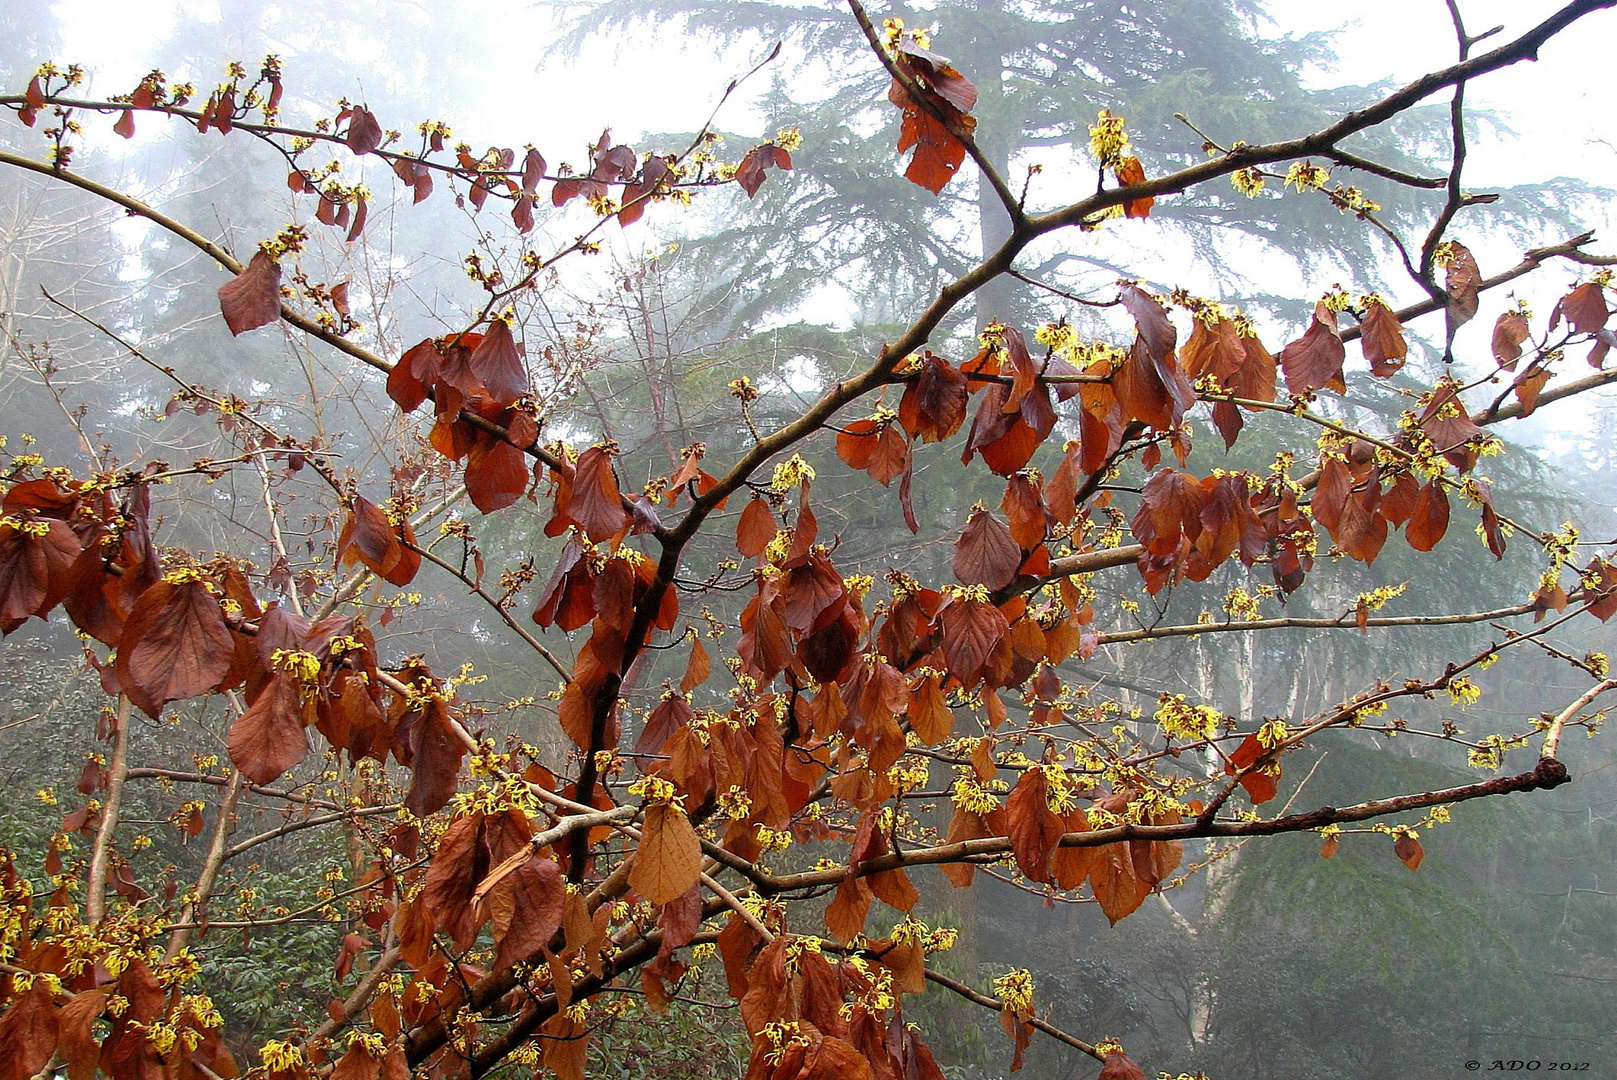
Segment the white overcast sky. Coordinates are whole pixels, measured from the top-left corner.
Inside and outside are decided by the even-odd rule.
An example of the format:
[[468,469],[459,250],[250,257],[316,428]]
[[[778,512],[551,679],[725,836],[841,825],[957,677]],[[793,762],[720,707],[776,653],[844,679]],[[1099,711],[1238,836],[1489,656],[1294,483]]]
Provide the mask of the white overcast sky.
[[[476,115],[457,117],[463,134],[473,143],[524,142],[573,147],[612,124],[623,137],[645,130],[691,130],[700,122],[728,79],[746,63],[744,48],[716,60],[710,47],[682,48],[675,35],[626,40],[619,56],[604,42],[577,63],[536,69],[539,46],[551,33],[547,11],[524,0],[482,0],[475,4],[460,2],[466,17],[492,29],[481,40],[482,55],[462,61],[474,66],[483,101]],[[1484,144],[1474,151],[1480,181],[1505,184],[1569,171],[1598,182],[1617,173],[1617,136],[1611,120],[1610,64],[1617,39],[1617,11],[1591,15],[1547,47],[1538,63],[1523,64],[1473,85],[1472,101],[1510,115],[1523,140],[1501,153]],[[1339,28],[1337,69],[1317,76],[1320,83],[1366,83],[1385,78],[1405,81],[1453,59],[1454,39],[1443,0],[1363,0],[1351,6],[1279,0],[1269,4],[1277,33]],[[152,52],[172,31],[174,10],[182,7],[206,20],[220,18],[213,0],[59,0],[55,5],[67,39],[64,56],[90,67],[102,92],[126,89],[152,67]],[[1503,24],[1506,30],[1478,48],[1491,48],[1561,6],[1541,0],[1461,0],[1472,34]],[[250,62],[266,43],[244,40],[234,28],[221,25],[221,38]],[[720,123],[733,131],[757,126],[743,106],[731,106]],[[405,0],[386,0],[405,21],[416,21],[423,5]],[[364,78],[365,43],[351,42],[357,78]],[[433,0],[434,11],[457,7],[457,0]],[[947,52],[947,26],[940,47]],[[1345,10],[1353,21],[1341,26]]]

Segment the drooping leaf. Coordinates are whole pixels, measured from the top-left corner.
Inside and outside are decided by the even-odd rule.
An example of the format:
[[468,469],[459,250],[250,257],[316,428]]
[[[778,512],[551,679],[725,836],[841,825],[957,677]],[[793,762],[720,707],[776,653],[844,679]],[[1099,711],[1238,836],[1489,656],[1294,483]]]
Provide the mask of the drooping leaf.
[[455,732],[448,703],[437,695],[414,711],[414,719],[406,728],[412,774],[410,787],[405,800],[406,807],[418,817],[427,817],[446,805],[454,794],[461,763],[466,753],[465,745]]
[[38,979],[27,992],[21,994],[0,1017],[0,1076],[8,1080],[29,1080],[46,1067],[57,1047],[58,1037],[58,1010],[43,979]]
[[1003,613],[991,603],[963,598],[952,602],[942,610],[943,635],[942,646],[949,673],[968,686],[974,685],[981,677],[996,647],[1009,631],[1009,625]]
[[1146,1073],[1121,1050],[1111,1050],[1105,1057],[1102,1070],[1096,1080],[1147,1080]]
[[949,438],[963,424],[968,402],[967,383],[965,377],[945,359],[927,351],[915,379],[906,388],[899,405],[899,420],[911,436],[925,443],[937,442]]
[[1277,358],[1285,375],[1288,388],[1293,395],[1302,395],[1321,388],[1327,388],[1343,394],[1346,389],[1342,371],[1345,351],[1338,329],[1336,312],[1322,302],[1316,306],[1312,322],[1302,337],[1286,346]]
[[[81,558],[80,545],[71,528],[61,520],[32,518],[23,522],[9,516],[0,526],[0,633],[9,634],[32,616],[44,617],[73,589],[75,568]],[[98,571],[100,551],[97,547],[89,557]]]
[[479,512],[490,514],[515,503],[526,490],[531,477],[524,454],[510,443],[481,432],[467,459],[465,478],[468,496]]
[[[1147,179],[1142,163],[1138,157],[1130,155],[1120,159],[1116,165],[1115,172],[1118,183],[1125,186],[1142,183]],[[1154,203],[1154,196],[1145,196],[1141,198],[1128,200],[1123,205],[1126,218],[1147,218]]]
[[280,289],[281,267],[264,250],[255,253],[247,266],[234,278],[219,288],[218,296],[223,316],[233,336],[276,322],[280,316]]
[[1405,538],[1415,550],[1424,552],[1431,551],[1444,536],[1449,522],[1450,506],[1447,496],[1438,479],[1434,478],[1421,488],[1405,530]]
[[1548,331],[1553,334],[1563,317],[1574,333],[1593,334],[1604,325],[1610,314],[1601,285],[1592,281],[1581,284],[1559,300],[1552,312]]
[[1394,854],[1411,870],[1417,870],[1424,858],[1424,849],[1416,837],[1406,832],[1401,832],[1394,843]]
[[345,139],[348,148],[356,155],[366,155],[381,146],[384,133],[381,125],[373,113],[363,106],[353,106]]
[[630,885],[652,904],[661,905],[676,900],[696,884],[700,873],[701,851],[700,842],[690,820],[682,810],[670,804],[657,804],[647,808],[629,877]]
[[217,599],[200,579],[174,581],[160,580],[138,598],[125,622],[115,665],[119,681],[130,697],[146,713],[156,719],[165,704],[209,693],[228,676],[236,650]]
[[826,907],[825,918],[827,929],[833,938],[843,942],[851,941],[854,937],[863,932],[873,896],[870,886],[865,879],[849,875],[839,882],[832,900]]
[[227,739],[227,749],[231,762],[247,779],[259,784],[271,783],[304,759],[310,749],[304,728],[312,719],[312,702],[306,698],[305,688],[293,671],[277,670],[247,710],[232,724]]
[[1522,352],[1521,345],[1528,337],[1530,332],[1528,320],[1520,310],[1511,310],[1503,313],[1497,319],[1492,337],[1492,353],[1496,361],[1507,370],[1514,370]]
[[1482,280],[1480,270],[1472,253],[1460,242],[1448,241],[1449,261],[1446,273],[1447,304],[1446,309],[1447,339],[1452,342],[1455,331],[1476,316],[1479,303],[1479,290]]
[[1006,526],[985,509],[977,509],[972,514],[955,546],[953,566],[957,579],[967,585],[983,585],[993,591],[1003,588],[1012,582],[1022,561],[1022,553]]
[[[1226,773],[1231,776],[1240,774],[1240,782],[1254,805],[1262,804],[1274,798],[1278,790],[1277,782],[1278,772],[1278,763],[1244,772],[1266,754],[1266,750],[1254,734],[1246,737],[1226,764]],[[1272,774],[1270,768],[1275,770]]]
[[914,101],[909,92],[896,78],[889,89],[889,100],[903,111],[897,153],[914,152],[904,176],[936,195],[953,177],[966,155],[966,146],[950,129],[971,136],[977,123],[969,113],[977,101],[976,87],[948,63],[947,59],[905,42],[893,56],[898,66],[914,81],[925,98],[925,103]]
[[503,319],[492,319],[478,346],[472,351],[469,362],[472,372],[496,402],[503,406],[510,406],[528,391],[528,378],[522,362],[522,350],[513,337],[510,325]]
[[755,496],[743,510],[737,522],[736,540],[738,552],[746,558],[758,558],[780,530],[767,500]]
[[1019,868],[1032,882],[1051,883],[1050,861],[1065,830],[1061,818],[1052,812],[1048,805],[1048,780],[1039,768],[1027,768],[1005,802],[1007,833]]
[[1389,378],[1403,367],[1407,351],[1401,324],[1388,306],[1378,300],[1368,304],[1361,328],[1361,349],[1373,375]]
[[601,543],[623,531],[629,523],[613,468],[611,452],[603,446],[593,446],[581,454],[575,468],[567,514],[583,528],[591,542]]
[[497,948],[494,970],[500,971],[537,954],[550,943],[562,920],[565,885],[559,866],[550,859],[535,855],[490,892],[487,899]]
[[1512,382],[1512,390],[1522,407],[1520,418],[1526,418],[1536,411],[1539,396],[1552,377],[1551,371],[1545,367],[1531,367]]

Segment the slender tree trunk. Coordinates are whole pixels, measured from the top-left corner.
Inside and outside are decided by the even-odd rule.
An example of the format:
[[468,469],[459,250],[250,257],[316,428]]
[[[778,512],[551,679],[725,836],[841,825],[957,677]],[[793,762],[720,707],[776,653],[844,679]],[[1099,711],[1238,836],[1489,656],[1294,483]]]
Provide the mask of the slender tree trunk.
[[[977,83],[979,97],[975,114],[981,119],[976,134],[979,147],[993,166],[1003,177],[1007,172],[1011,148],[1011,135],[1019,130],[1020,124],[1007,116],[1001,72],[1005,69],[1005,58],[991,41],[961,56],[969,68],[963,72]],[[1011,219],[988,183],[978,180],[976,197],[981,254],[985,256],[1001,247],[1011,234]],[[979,333],[991,322],[1015,322],[1013,279],[1000,275],[979,289],[975,297],[976,326]],[[976,9],[986,13],[1002,11],[1005,0],[977,0]]]

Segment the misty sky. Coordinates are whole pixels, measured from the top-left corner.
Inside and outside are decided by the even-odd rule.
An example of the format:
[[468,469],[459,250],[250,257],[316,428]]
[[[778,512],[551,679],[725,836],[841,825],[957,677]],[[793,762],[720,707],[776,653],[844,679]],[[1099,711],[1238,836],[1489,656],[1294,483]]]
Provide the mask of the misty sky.
[[[711,46],[648,34],[594,44],[574,64],[540,63],[541,45],[554,34],[549,9],[521,0],[441,0],[430,5],[389,0],[405,25],[464,20],[488,28],[467,87],[467,115],[452,118],[475,143],[529,142],[572,148],[611,124],[622,137],[653,131],[690,130],[701,122],[731,76],[747,67],[751,43],[738,43],[716,58]],[[1522,141],[1503,151],[1485,142],[1473,149],[1477,180],[1510,183],[1571,171],[1595,182],[1617,170],[1617,134],[1611,130],[1608,67],[1592,55],[1591,42],[1617,40],[1617,11],[1586,17],[1575,30],[1552,41],[1537,64],[1525,64],[1477,83],[1471,94],[1475,105],[1509,115]],[[1363,84],[1389,78],[1402,82],[1453,59],[1455,42],[1447,11],[1441,0],[1364,0],[1352,7],[1353,21],[1341,26],[1343,7],[1284,0],[1269,4],[1276,34],[1339,28],[1334,44],[1340,60],[1334,71],[1316,73],[1315,82]],[[187,10],[205,21],[220,18],[212,0],[155,0],[134,5],[120,0],[62,0],[54,6],[63,25],[65,57],[90,67],[104,93],[125,90],[151,68],[153,50],[172,33],[175,10]],[[1477,47],[1492,48],[1561,5],[1538,0],[1466,0],[1461,6],[1473,35],[1503,23],[1505,31]],[[248,60],[269,47],[287,55],[295,83],[297,43],[246,41],[239,29],[221,25],[221,40]],[[721,127],[764,135],[760,121],[745,110],[746,93],[721,116]],[[381,73],[366,70],[368,47],[359,40],[343,45],[355,63],[355,95]],[[937,48],[948,52],[948,26],[943,25]]]

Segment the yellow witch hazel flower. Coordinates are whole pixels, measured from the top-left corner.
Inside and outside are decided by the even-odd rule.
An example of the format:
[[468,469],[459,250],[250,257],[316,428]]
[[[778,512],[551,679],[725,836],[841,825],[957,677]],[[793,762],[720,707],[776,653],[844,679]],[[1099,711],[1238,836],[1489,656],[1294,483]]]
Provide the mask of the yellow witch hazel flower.
[[1222,714],[1216,709],[1207,705],[1191,705],[1182,694],[1164,694],[1160,697],[1155,719],[1166,735],[1192,741],[1213,738],[1222,722]]
[[1090,148],[1093,155],[1102,166],[1112,165],[1120,159],[1123,151],[1129,144],[1123,117],[1112,115],[1109,110],[1101,109],[1095,124],[1090,127]]
[[1017,1013],[1030,1014],[1033,1010],[1034,983],[1031,973],[1028,969],[1014,969],[1006,974],[995,979],[993,983],[993,989],[1005,1008]]
[[804,482],[812,482],[816,477],[816,471],[799,454],[793,454],[790,458],[777,464],[774,468],[770,486],[774,491],[788,491]]
[[1249,198],[1254,197],[1265,188],[1265,179],[1261,171],[1255,167],[1247,167],[1233,171],[1231,175],[1231,181],[1234,188],[1243,195]]
[[1447,689],[1454,705],[1461,708],[1466,708],[1480,699],[1482,692],[1469,678],[1460,677],[1450,680]]
[[1285,182],[1286,186],[1291,187],[1300,192],[1321,189],[1329,179],[1329,171],[1323,167],[1314,165],[1310,162],[1294,162],[1289,168]]

